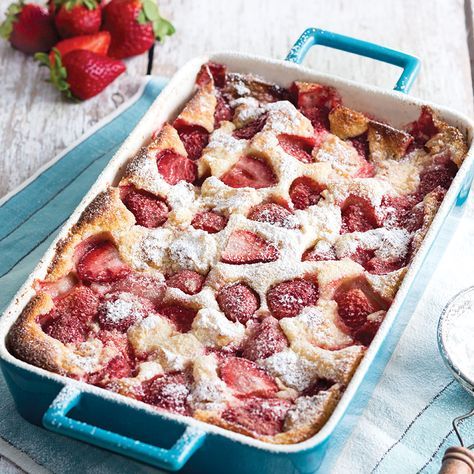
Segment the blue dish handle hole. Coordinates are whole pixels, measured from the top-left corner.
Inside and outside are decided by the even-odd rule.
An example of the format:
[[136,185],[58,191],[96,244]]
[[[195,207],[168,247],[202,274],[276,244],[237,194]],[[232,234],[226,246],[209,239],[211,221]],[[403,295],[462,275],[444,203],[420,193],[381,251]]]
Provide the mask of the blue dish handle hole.
[[[51,431],[74,438],[154,466],[172,471],[176,471],[182,468],[191,457],[203,444],[206,436],[205,432],[193,427],[188,426],[184,430],[180,430],[177,440],[168,448],[162,448],[148,442],[144,442],[103,428],[91,423],[72,417],[73,412],[78,411],[83,404],[92,412],[100,410],[99,418],[105,414],[104,406],[88,403],[90,394],[82,392],[75,386],[65,386],[48,408],[43,417],[43,426]],[[143,416],[148,417],[147,427],[151,428],[157,424],[152,422],[149,412]],[[177,430],[169,430],[170,420],[164,420],[163,426],[168,426],[167,436]],[[113,402],[102,399],[97,402],[101,404]],[[126,423],[130,423],[131,419],[124,414]],[[159,414],[150,415],[155,418],[158,423]],[[140,423],[139,419],[135,418],[133,423]]]
[[286,60],[299,64],[301,64],[311,47],[316,45],[320,45],[359,55],[377,60],[403,68],[403,71],[393,89],[404,93],[408,93],[412,86],[418,74],[420,65],[420,60],[414,56],[369,42],[327,31],[315,28],[307,28],[294,44],[287,56]]

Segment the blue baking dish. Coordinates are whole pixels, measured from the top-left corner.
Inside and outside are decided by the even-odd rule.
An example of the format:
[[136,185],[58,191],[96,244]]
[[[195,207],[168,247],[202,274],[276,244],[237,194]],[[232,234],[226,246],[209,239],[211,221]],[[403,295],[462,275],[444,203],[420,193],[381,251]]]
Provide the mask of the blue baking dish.
[[[381,327],[334,412],[322,430],[310,439],[294,445],[272,445],[186,417],[159,412],[144,403],[46,371],[14,358],[6,349],[5,336],[32,294],[32,279],[43,277],[54,250],[55,241],[0,320],[0,364],[19,413],[28,421],[58,433],[78,439],[166,470],[194,473],[290,473],[307,474],[316,472],[321,464],[329,444],[340,443],[334,436],[336,428],[345,415],[346,430],[354,416],[361,407],[381,371],[393,344],[393,338],[387,337],[392,326],[408,320],[410,307],[426,280],[417,277],[423,272],[423,263],[434,243],[437,253],[444,250],[434,242],[439,232],[453,232],[446,224],[450,218],[464,209],[473,178],[473,154],[472,149],[473,123],[463,115],[443,107],[427,104],[439,113],[443,119],[464,131],[470,144],[469,153],[452,184],[426,237]],[[406,96],[418,72],[419,61],[412,56],[373,44],[317,29],[312,28],[305,31],[297,41],[284,61],[275,60],[234,53],[220,53],[192,60],[177,73],[111,161],[59,234],[58,239],[64,235],[96,193],[114,181],[125,161],[148,139],[156,125],[174,114],[191,93],[195,75],[202,63],[211,60],[227,64],[231,70],[256,73],[284,86],[297,79],[318,82],[336,87],[347,105],[399,125],[415,119],[423,102]],[[312,71],[299,65],[312,45],[322,45],[379,60],[404,68],[393,92]]]

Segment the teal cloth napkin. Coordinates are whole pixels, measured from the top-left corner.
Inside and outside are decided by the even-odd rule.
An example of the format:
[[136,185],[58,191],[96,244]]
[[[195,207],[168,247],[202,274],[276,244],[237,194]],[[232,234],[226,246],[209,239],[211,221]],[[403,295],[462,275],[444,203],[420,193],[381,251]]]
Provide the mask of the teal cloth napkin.
[[[321,472],[382,473],[409,472],[437,472],[440,459],[445,448],[456,441],[450,425],[451,418],[467,411],[471,406],[472,400],[452,379],[440,360],[436,347],[436,324],[440,309],[450,296],[463,287],[466,274],[459,271],[460,264],[471,265],[473,260],[461,252],[466,243],[461,237],[466,234],[474,239],[474,210],[470,211],[466,225],[472,226],[457,235],[458,242],[453,246],[459,255],[445,256],[454,268],[443,270],[442,275],[457,274],[449,277],[449,284],[435,275],[441,254],[451,240],[453,229],[458,225],[459,217],[449,218],[417,280],[419,284],[411,293],[390,332],[375,363],[341,423],[332,436]],[[102,125],[0,206],[0,308],[4,309],[35,266],[61,227],[118,148],[164,87],[165,79],[155,78],[149,80],[139,97],[119,114]],[[52,472],[63,473],[134,473],[159,472],[152,468],[87,444],[54,434],[23,420],[15,410],[13,401],[4,381],[0,375],[0,437]],[[426,283],[434,276],[434,281],[425,292]],[[409,328],[403,332],[411,317]]]

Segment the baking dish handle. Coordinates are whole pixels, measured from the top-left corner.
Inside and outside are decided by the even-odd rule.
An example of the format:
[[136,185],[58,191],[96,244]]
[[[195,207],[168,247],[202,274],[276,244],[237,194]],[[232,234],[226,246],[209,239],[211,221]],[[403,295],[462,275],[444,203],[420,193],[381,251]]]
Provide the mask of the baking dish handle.
[[170,449],[165,449],[154,446],[68,417],[68,412],[79,404],[83,393],[75,387],[65,386],[57,396],[43,416],[43,423],[44,427],[54,432],[71,437],[98,446],[152,465],[159,468],[175,471],[181,469],[199,447],[203,444],[206,433],[193,427],[187,427],[185,431]]
[[419,71],[420,64],[420,60],[414,56],[398,51],[375,44],[324,30],[313,28],[307,28],[294,44],[287,56],[286,60],[299,64],[302,62],[311,47],[315,45],[321,45],[385,62],[403,68],[403,71],[394,88],[396,90],[404,93],[408,93]]

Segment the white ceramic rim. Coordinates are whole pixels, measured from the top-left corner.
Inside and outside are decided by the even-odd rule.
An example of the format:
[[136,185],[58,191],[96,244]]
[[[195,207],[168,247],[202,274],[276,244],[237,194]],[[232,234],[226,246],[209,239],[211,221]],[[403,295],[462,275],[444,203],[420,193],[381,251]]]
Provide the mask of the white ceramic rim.
[[[124,142],[65,224],[30,276],[18,292],[0,319],[0,357],[8,363],[64,385],[74,385],[84,393],[90,393],[165,418],[199,429],[207,433],[223,436],[237,442],[273,453],[297,453],[310,449],[323,442],[330,436],[345,412],[375,357],[407,295],[418,271],[442,223],[453,206],[474,158],[473,144],[474,124],[468,117],[451,109],[411,97],[399,92],[368,85],[326,74],[318,73],[308,68],[287,61],[231,52],[221,52],[198,57],[189,61],[176,73],[129,136]],[[201,65],[210,60],[230,65],[230,71],[255,72],[272,81],[285,85],[295,79],[308,80],[329,85],[366,99],[368,103],[385,100],[394,103],[387,120],[394,114],[398,115],[398,122],[403,117],[415,119],[414,111],[425,105],[429,106],[448,122],[460,128],[466,135],[470,144],[468,153],[451,186],[416,256],[413,261],[381,326],[334,411],[322,429],[312,437],[300,443],[288,445],[274,445],[188,417],[160,412],[146,404],[106,390],[53,373],[16,359],[6,350],[5,339],[8,331],[33,293],[31,286],[34,279],[43,277],[54,253],[56,242],[64,236],[96,194],[110,184],[116,183],[116,177],[125,161],[131,157],[130,150],[147,141],[158,124],[151,129],[150,122],[156,110],[163,110],[163,122],[172,116],[171,109],[176,114],[180,106],[190,97],[195,76]]]

